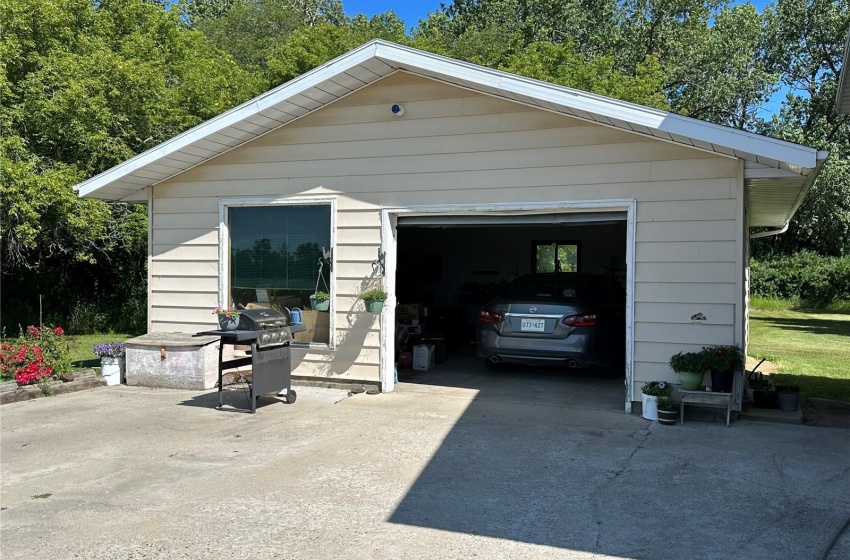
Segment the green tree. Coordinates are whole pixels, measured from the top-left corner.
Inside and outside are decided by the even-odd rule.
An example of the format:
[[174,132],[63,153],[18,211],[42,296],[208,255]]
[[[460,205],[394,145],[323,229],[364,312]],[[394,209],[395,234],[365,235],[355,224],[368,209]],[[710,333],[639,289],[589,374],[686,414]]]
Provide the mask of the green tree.
[[850,3],[846,0],[780,0],[765,11],[766,27],[772,41],[765,57],[782,70],[781,82],[789,90],[780,112],[762,126],[761,132],[776,137],[830,151],[830,156],[785,234],[757,240],[753,247],[755,256],[762,258],[772,253],[790,254],[805,249],[825,255],[839,256],[850,254],[850,115],[838,115],[834,107],[845,39],[850,31]]
[[[123,292],[144,296],[146,229],[146,208],[78,198],[71,188],[74,183],[102,171],[191,127],[262,91],[264,84],[211,45],[203,34],[187,29],[177,15],[157,4],[140,0],[30,0],[26,2],[0,0],[5,22],[0,47],[3,70],[0,85],[0,124],[2,131],[0,162],[0,231],[3,283],[3,325],[35,321],[36,294],[45,294],[47,310],[53,310],[55,322],[64,321],[77,298],[111,300]],[[117,270],[130,271],[130,278],[141,281],[141,291],[137,285],[119,286],[115,277]]]

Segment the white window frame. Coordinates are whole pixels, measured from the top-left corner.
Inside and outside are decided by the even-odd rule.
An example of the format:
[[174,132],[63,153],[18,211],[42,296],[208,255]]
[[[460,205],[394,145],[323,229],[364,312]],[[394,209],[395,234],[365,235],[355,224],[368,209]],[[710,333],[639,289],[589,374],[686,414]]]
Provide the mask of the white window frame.
[[293,347],[323,350],[334,350],[336,339],[335,323],[336,309],[335,296],[337,292],[336,287],[336,259],[337,201],[336,197],[290,197],[286,198],[256,197],[254,198],[224,198],[219,200],[219,252],[218,275],[219,306],[229,306],[228,296],[230,245],[229,244],[229,209],[235,207],[282,206],[309,206],[326,205],[330,207],[330,230],[331,270],[330,280],[329,337],[329,343],[316,343],[292,342]]

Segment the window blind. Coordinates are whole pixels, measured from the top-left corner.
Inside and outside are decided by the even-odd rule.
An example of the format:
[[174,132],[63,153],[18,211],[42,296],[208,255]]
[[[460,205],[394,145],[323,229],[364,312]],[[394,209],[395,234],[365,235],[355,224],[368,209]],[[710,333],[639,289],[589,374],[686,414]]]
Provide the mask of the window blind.
[[[233,207],[229,208],[229,216],[231,288],[283,290],[307,290],[312,292],[316,285],[319,261],[323,248],[330,249],[330,205],[281,205],[279,206]],[[323,270],[327,282],[329,272],[326,265]]]

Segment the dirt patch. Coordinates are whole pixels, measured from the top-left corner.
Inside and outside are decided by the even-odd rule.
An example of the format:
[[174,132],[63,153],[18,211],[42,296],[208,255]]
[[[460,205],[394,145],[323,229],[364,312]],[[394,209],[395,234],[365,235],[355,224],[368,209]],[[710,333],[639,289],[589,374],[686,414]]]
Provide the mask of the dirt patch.
[[[777,373],[779,368],[777,364],[766,360],[763,361],[759,359],[747,356],[746,361],[746,368],[747,372],[752,372],[758,365],[758,372],[765,374],[770,374]],[[758,362],[762,362],[760,366]]]
[[800,401],[805,424],[827,427],[850,429],[850,403],[845,402],[819,398],[804,398]]

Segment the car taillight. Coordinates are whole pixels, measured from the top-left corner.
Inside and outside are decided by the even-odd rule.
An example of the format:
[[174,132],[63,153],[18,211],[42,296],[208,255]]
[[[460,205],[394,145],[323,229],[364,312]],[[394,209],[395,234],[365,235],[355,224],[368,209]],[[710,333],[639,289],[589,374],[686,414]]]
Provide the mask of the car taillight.
[[490,324],[498,324],[504,322],[504,314],[500,313],[494,311],[482,310],[479,315],[479,321],[483,323]]
[[562,321],[563,324],[568,326],[583,327],[596,326],[597,314],[582,314],[580,315],[573,315],[565,317]]

